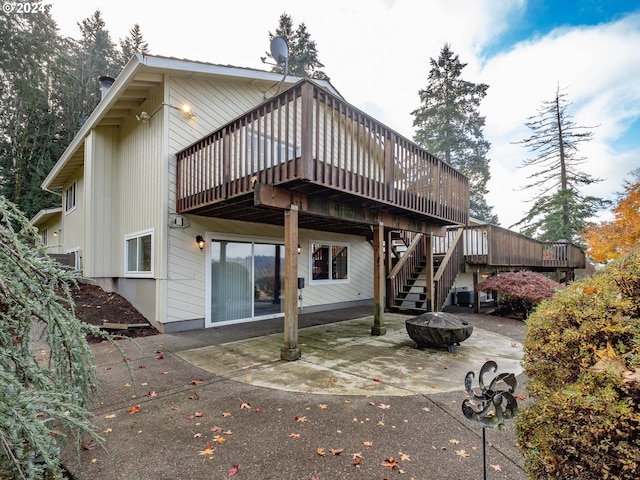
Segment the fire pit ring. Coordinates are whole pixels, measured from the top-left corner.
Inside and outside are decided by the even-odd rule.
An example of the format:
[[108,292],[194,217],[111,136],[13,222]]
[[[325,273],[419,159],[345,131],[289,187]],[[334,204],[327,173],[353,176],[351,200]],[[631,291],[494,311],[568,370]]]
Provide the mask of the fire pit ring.
[[470,337],[473,331],[473,326],[458,316],[450,313],[442,312],[428,312],[407,320],[405,323],[408,334],[416,344],[416,348],[427,347],[447,347],[450,353],[454,351],[454,346],[459,344],[463,341]]

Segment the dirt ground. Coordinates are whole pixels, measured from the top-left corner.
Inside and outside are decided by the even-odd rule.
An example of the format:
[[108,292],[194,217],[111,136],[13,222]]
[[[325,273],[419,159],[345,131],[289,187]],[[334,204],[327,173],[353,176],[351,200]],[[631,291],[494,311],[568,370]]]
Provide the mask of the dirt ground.
[[[97,286],[81,282],[73,293],[77,318],[82,321],[100,327],[104,327],[105,322],[122,326],[128,325],[128,328],[109,328],[106,330],[113,334],[131,337],[139,337],[159,334],[158,330],[151,326],[144,316],[139,312],[125,299],[116,293],[106,292]],[[97,339],[89,338],[90,342]]]

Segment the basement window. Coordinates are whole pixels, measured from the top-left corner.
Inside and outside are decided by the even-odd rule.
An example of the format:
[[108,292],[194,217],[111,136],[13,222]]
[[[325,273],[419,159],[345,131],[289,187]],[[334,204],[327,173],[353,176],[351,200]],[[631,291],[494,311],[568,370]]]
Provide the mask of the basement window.
[[131,234],[125,237],[125,276],[132,277],[153,277],[152,261],[153,257],[153,230],[150,230]]

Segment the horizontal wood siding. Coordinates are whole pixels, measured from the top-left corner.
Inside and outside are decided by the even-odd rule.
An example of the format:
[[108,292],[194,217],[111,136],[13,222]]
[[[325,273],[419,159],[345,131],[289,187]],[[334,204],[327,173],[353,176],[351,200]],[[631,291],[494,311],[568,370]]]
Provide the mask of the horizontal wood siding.
[[[174,213],[173,208],[176,203],[176,158],[174,153],[262,102],[265,95],[259,85],[246,82],[215,81],[196,77],[189,79],[174,77],[168,79],[167,103],[172,107],[165,106],[169,135],[169,158],[165,161],[169,170],[168,201],[170,213]],[[213,231],[219,231],[239,234],[243,232],[248,235],[255,234],[255,225],[189,216],[190,227],[185,229],[168,228],[167,261],[168,279],[166,293],[167,322],[175,322],[184,320],[201,319],[205,317],[205,282],[206,276],[205,253],[200,251],[195,242],[195,235]],[[186,102],[194,106],[194,117],[189,119],[175,108]]]

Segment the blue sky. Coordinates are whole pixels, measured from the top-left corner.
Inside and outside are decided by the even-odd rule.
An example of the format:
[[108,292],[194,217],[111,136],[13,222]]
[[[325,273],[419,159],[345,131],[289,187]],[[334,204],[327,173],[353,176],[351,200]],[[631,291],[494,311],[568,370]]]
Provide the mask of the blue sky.
[[139,24],[153,54],[263,69],[260,58],[268,48],[268,31],[274,31],[281,13],[291,14],[294,24],[305,23],[334,86],[349,102],[410,139],[414,133],[411,112],[419,106],[418,91],[426,86],[430,58],[437,58],[445,41],[467,66],[463,72],[465,80],[489,85],[488,93],[481,106],[481,113],[486,116],[485,137],[491,144],[490,157],[491,176],[488,199],[505,227],[525,216],[532,193],[517,190],[526,183],[527,170],[518,167],[529,153],[514,143],[531,135],[525,125],[526,118],[535,114],[542,101],[552,99],[559,84],[572,104],[570,112],[577,124],[596,127],[593,140],[579,151],[588,160],[583,170],[605,180],[584,193],[613,199],[631,170],[640,166],[640,5],[638,1],[602,0],[324,0],[320,9],[317,2],[294,0],[245,0],[239,3],[220,0],[194,0],[157,7],[158,2],[147,0],[83,0],[54,0],[52,13],[64,35],[79,38],[78,22],[100,9],[114,41],[124,37],[135,22]]

